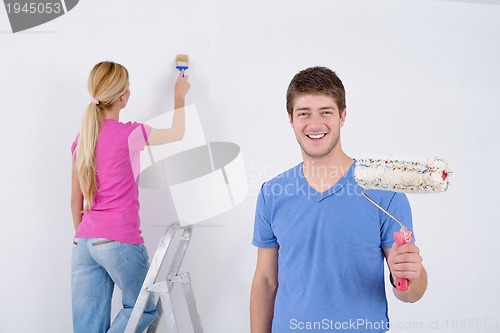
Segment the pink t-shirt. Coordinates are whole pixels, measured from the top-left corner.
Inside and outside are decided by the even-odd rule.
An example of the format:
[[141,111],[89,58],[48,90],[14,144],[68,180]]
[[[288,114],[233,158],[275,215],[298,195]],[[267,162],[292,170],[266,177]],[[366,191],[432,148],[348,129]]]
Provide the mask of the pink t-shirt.
[[[90,211],[85,211],[75,236],[77,238],[105,238],[131,244],[141,244],[145,242],[141,236],[139,210],[138,189],[137,181],[140,168],[140,153],[144,148],[152,129],[150,126],[134,122],[123,123],[110,119],[105,119],[102,125],[96,147],[97,180],[98,190]],[[78,135],[70,148],[74,157],[78,139]]]

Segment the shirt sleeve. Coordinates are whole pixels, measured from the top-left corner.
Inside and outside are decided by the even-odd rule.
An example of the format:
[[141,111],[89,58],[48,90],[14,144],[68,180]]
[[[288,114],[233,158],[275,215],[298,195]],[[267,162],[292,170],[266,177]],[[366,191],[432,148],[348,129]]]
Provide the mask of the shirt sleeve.
[[72,158],[73,161],[76,161],[76,149],[78,142],[79,138],[79,134],[78,134],[75,139],[71,146],[71,150]]
[[152,127],[148,125],[140,123],[135,123],[135,121],[132,125],[132,130],[128,137],[129,151],[131,153],[136,152],[144,150],[145,147],[152,130]]
[[271,221],[268,207],[265,200],[263,188],[264,188],[265,184],[261,188],[258,197],[257,201],[255,219],[254,224],[254,228],[253,239],[252,244],[257,247],[264,248],[270,248],[279,246],[276,237],[272,229]]
[[[403,193],[394,193],[393,197],[392,197],[386,210],[394,216],[404,224],[408,230],[413,232],[412,217],[411,208],[407,196]],[[386,214],[380,210],[381,222],[381,232],[382,248],[392,248],[394,241],[394,232],[400,232],[400,225]],[[412,242],[415,242],[415,237],[413,237]]]

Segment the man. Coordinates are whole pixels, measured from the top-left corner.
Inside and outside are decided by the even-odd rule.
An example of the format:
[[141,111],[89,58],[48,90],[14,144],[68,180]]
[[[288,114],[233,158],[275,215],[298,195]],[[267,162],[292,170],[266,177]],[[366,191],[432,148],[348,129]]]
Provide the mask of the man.
[[[263,333],[348,331],[359,332],[386,332],[389,327],[384,281],[384,257],[388,263],[392,278],[408,278],[410,288],[404,292],[393,289],[395,296],[405,302],[415,302],[423,296],[427,285],[427,278],[418,247],[413,243],[397,247],[393,239],[393,233],[399,230],[399,226],[362,196],[360,187],[354,182],[353,171],[355,161],[342,150],[340,132],[346,120],[345,90],[341,81],[332,70],[322,67],[312,67],[299,72],[291,81],[287,93],[287,108],[290,122],[302,152],[303,162],[262,185],[257,202],[253,243],[258,249],[258,256],[251,294],[251,333]],[[383,191],[368,191],[370,196],[395,216],[399,217],[411,229],[411,211],[405,194]]]

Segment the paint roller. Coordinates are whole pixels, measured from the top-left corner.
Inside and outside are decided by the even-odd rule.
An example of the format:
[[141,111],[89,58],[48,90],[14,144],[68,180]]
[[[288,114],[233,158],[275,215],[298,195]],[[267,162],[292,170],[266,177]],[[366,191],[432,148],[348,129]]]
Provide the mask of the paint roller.
[[[410,158],[390,157],[385,157],[358,159],[355,166],[354,175],[355,179],[362,189],[362,195],[378,208],[399,224],[401,228],[399,232],[394,232],[394,240],[398,246],[404,245],[412,240],[412,234],[401,221],[386,210],[366,194],[365,190],[382,190],[407,193],[434,193],[443,192],[448,189],[450,177],[452,173],[447,162],[438,158]],[[404,278],[396,278],[396,289],[402,291],[408,290],[408,280]]]

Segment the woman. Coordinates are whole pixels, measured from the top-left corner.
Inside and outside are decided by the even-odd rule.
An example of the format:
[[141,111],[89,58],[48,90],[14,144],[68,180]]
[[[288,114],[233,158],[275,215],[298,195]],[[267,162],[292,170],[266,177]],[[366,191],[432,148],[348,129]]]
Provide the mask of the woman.
[[[88,85],[91,98],[83,119],[81,131],[72,146],[73,159],[72,174],[71,209],[76,232],[72,257],[72,288],[73,324],[75,333],[119,332],[123,333],[149,267],[148,256],[140,230],[139,208],[137,179],[139,167],[139,155],[146,145],[158,145],[183,139],[185,128],[184,101],[190,85],[183,71],[178,76],[174,90],[175,109],[171,129],[154,129],[147,125],[134,122],[119,123],[119,112],[126,106],[130,95],[128,71],[122,65],[112,62],[101,62],[94,66],[90,74]],[[115,283],[121,289],[123,307],[111,325],[110,319],[112,295]],[[148,302],[136,332],[142,332],[153,322],[157,315],[153,302]]]

